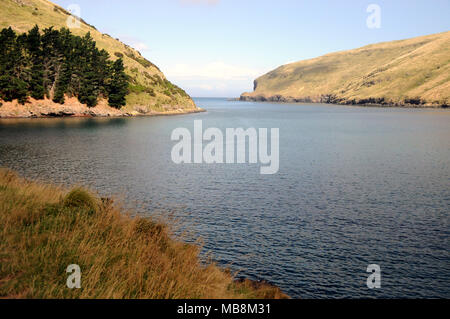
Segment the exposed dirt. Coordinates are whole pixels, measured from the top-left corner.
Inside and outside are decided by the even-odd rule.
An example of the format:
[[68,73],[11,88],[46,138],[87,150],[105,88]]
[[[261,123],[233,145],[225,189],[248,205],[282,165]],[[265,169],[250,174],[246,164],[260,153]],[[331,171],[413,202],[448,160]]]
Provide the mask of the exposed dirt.
[[29,102],[23,105],[19,104],[16,100],[9,102],[0,101],[2,104],[0,107],[0,118],[22,118],[45,117],[113,117],[136,116],[170,115],[199,112],[204,111],[198,108],[194,109],[185,109],[181,108],[172,110],[165,112],[153,112],[143,113],[135,111],[131,112],[126,112],[113,108],[108,105],[106,100],[100,100],[97,106],[90,108],[85,105],[80,103],[75,97],[70,98],[66,97],[64,104],[54,103],[51,99],[37,100],[29,97]]

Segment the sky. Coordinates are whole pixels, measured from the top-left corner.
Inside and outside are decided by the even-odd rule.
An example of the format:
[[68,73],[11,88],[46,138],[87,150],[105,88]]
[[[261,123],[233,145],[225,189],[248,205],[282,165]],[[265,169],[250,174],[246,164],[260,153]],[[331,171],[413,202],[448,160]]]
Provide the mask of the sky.
[[252,91],[254,79],[284,64],[314,57],[336,51],[351,49],[374,43],[408,38],[450,30],[450,0],[389,0],[383,1],[343,0],[149,0],[52,0],[66,9],[73,4],[79,4],[81,17],[100,31],[120,40],[140,51],[142,55],[157,65],[169,80],[183,88],[193,97],[237,97],[243,92]]

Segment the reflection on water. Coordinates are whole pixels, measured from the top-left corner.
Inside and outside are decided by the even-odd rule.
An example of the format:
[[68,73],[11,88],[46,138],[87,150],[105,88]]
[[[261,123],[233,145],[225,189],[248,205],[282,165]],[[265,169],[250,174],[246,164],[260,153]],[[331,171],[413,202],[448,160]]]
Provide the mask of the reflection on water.
[[101,126],[118,126],[125,125],[127,122],[125,118],[92,118],[74,117],[72,118],[43,118],[27,119],[23,118],[11,119],[0,119],[0,130],[11,130],[15,128],[21,130],[29,128],[32,129],[44,129],[54,128],[58,129],[71,128],[93,128]]
[[[12,168],[29,177],[48,179],[61,184],[81,183],[95,188],[103,194],[124,194],[133,206],[140,206],[142,210],[173,209],[188,229],[194,229],[205,241],[205,251],[211,251],[219,263],[241,270],[241,275],[273,282],[293,297],[450,297],[450,230],[449,226],[450,184],[450,112],[446,110],[418,110],[348,107],[325,105],[292,105],[227,101],[219,99],[199,99],[196,104],[207,109],[207,113],[168,117],[104,119],[41,119],[0,121],[0,165]],[[204,128],[251,127],[280,127],[280,172],[272,176],[259,175],[259,165],[238,164],[226,165],[177,165],[172,163],[170,133],[177,127],[193,128],[194,119],[202,119]],[[371,263],[380,264],[382,272],[382,289],[368,290],[366,267]]]

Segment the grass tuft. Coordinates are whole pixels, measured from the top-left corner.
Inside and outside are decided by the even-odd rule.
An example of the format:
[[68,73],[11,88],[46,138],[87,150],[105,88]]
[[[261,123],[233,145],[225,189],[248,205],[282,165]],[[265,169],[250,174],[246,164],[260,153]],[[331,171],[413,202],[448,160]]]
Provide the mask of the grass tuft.
[[66,195],[63,201],[63,207],[72,209],[77,208],[88,211],[92,213],[96,212],[98,208],[98,205],[95,198],[87,191],[81,188],[75,188]]

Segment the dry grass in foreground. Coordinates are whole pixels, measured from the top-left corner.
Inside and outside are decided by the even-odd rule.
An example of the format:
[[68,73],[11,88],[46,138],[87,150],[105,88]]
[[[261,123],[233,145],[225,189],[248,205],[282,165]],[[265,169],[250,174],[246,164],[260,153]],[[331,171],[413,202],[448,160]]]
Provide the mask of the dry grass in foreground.
[[[0,298],[288,298],[278,288],[265,284],[256,284],[249,281],[237,282],[229,272],[222,270],[213,264],[204,265],[200,260],[198,247],[171,239],[167,226],[145,219],[127,217],[108,200],[102,200],[84,189],[76,188],[68,192],[58,187],[31,182],[21,178],[9,170],[0,169],[0,275]],[[78,264],[82,270],[81,289],[70,289],[66,287],[67,274],[66,269],[69,264]]]

